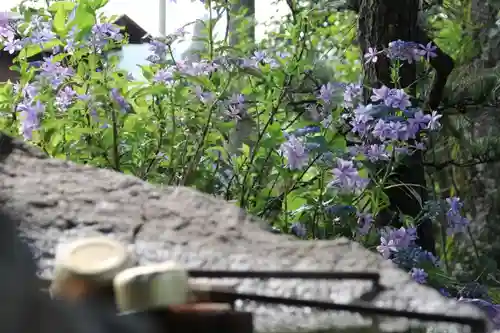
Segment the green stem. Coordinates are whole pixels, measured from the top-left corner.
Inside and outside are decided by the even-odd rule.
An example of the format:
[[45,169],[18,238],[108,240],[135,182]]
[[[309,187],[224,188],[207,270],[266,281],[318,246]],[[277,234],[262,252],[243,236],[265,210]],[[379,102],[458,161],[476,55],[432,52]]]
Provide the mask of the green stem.
[[318,199],[316,203],[313,215],[312,223],[312,227],[311,229],[313,238],[314,240],[317,234],[318,234],[317,229],[318,231],[318,226],[317,219],[320,208],[323,209],[324,186],[325,171],[321,169],[321,173],[319,178],[318,179],[318,189],[320,192]]
[[111,108],[112,131],[112,138],[113,144],[112,151],[113,157],[112,155],[113,166],[112,166],[114,170],[120,172],[120,157],[118,149],[118,142],[119,138],[118,129],[117,117],[116,116],[116,111],[114,107]]
[[212,1],[208,0],[207,3],[209,14],[208,34],[209,54],[209,60],[212,61],[213,59],[214,51],[213,32],[212,19],[213,21],[212,10]]
[[[180,185],[185,185],[195,165],[199,165],[199,160],[203,151],[205,144],[206,137],[209,131],[212,120],[213,115],[220,99],[220,97],[213,102],[209,110],[209,113],[203,129],[201,137],[198,141],[196,150],[192,160],[191,161],[183,174]],[[226,86],[222,90],[220,96],[224,96],[225,93],[229,86],[232,81],[230,76],[227,81]]]

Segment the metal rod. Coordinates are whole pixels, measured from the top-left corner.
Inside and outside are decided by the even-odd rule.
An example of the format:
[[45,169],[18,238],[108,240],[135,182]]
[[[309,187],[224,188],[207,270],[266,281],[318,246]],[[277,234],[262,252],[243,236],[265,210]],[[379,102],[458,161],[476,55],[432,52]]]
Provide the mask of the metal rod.
[[[323,310],[344,311],[358,313],[370,316],[403,317],[416,320],[453,323],[470,326],[474,332],[480,333],[487,332],[486,322],[480,318],[465,317],[439,314],[414,312],[406,310],[398,310],[358,304],[339,304],[331,302],[287,298],[226,291],[212,290],[210,293],[211,297],[228,300],[231,302],[238,300],[245,300],[271,304],[276,304],[292,306],[317,308]],[[351,279],[360,279],[373,280],[375,287],[379,286],[379,274],[371,272],[333,272],[301,271],[237,271],[215,270],[188,270],[189,276],[195,278],[199,277],[210,278],[255,278],[266,279],[270,278],[291,279],[328,279],[332,280]],[[48,287],[50,284],[50,280],[44,279],[40,279],[43,285]],[[377,287],[377,291],[382,290]]]
[[[375,285],[379,284],[380,275],[376,272],[342,272],[320,271],[248,271],[215,270],[194,270],[188,270],[189,276],[193,278],[234,278],[241,279],[245,278],[266,279],[276,278],[277,279],[304,279],[317,280],[321,279],[328,280],[371,280]],[[51,283],[51,279],[40,278],[42,288],[48,287]]]
[[402,317],[410,319],[425,321],[453,323],[470,326],[474,332],[487,332],[487,323],[480,318],[446,315],[431,313],[426,313],[414,312],[406,310],[399,310],[356,304],[341,304],[330,302],[298,299],[277,297],[226,291],[212,291],[211,293],[216,296],[234,300],[245,300],[271,304],[276,304],[292,306],[317,308],[323,310],[346,311],[371,316]]
[[190,277],[219,278],[251,278],[268,279],[272,278],[283,279],[309,279],[314,280],[318,279],[333,280],[340,280],[344,279],[349,280],[370,280],[376,283],[378,283],[380,276],[378,272],[342,272],[320,271],[241,271],[219,270],[189,270],[188,273]]
[[166,10],[167,12],[166,0],[159,0],[159,30],[161,37],[165,37],[166,35]]

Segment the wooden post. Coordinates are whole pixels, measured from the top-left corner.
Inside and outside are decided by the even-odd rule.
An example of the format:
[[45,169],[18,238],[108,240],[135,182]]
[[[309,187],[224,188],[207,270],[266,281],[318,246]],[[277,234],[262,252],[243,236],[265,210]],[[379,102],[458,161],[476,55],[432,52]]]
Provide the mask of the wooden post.
[[161,333],[253,333],[253,317],[252,313],[246,312],[237,312],[226,308],[226,303],[223,307],[217,303],[194,303],[190,304],[175,306],[167,309],[149,310],[144,312],[123,314],[120,316],[127,317],[141,316],[154,323]]
[[184,333],[188,332],[193,333],[253,333],[253,317],[252,313],[244,312],[238,312],[229,310],[221,311],[200,311],[193,307],[193,309],[186,308],[180,311],[176,310],[171,310],[166,312],[165,321],[165,332],[172,333]]

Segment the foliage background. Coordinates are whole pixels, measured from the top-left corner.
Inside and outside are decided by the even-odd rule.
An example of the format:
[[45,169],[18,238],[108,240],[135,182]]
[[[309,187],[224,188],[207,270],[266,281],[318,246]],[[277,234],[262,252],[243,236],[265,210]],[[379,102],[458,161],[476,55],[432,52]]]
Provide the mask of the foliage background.
[[[346,3],[325,0],[302,4],[309,7],[307,18],[302,17],[300,28],[292,14],[279,23],[279,31],[258,42],[248,44],[247,31],[252,22],[243,20],[244,13],[239,13],[243,21],[238,28],[239,40],[231,46],[241,57],[259,49],[297,52],[297,47],[303,47],[302,57],[291,67],[285,67],[284,74],[275,74],[272,83],[254,73],[245,73],[251,82],[239,82],[224,74],[213,74],[216,79],[190,78],[186,82],[213,90],[225,87],[220,96],[228,99],[233,92],[242,92],[261,105],[264,119],[256,124],[247,119],[246,126],[233,127],[225,118],[212,122],[212,109],[199,100],[193,100],[191,90],[181,85],[173,91],[156,86],[145,86],[127,80],[127,73],[118,71],[110,73],[108,86],[101,85],[107,69],[97,71],[99,59],[88,58],[77,67],[82,90],[89,82],[99,88],[93,93],[108,102],[109,87],[125,96],[133,112],[118,116],[114,124],[90,124],[78,111],[65,118],[55,117],[45,125],[44,137],[35,139],[51,156],[118,170],[158,184],[191,186],[235,202],[252,213],[268,220],[274,232],[292,232],[298,214],[308,225],[308,230],[319,228],[322,232],[308,235],[315,238],[327,238],[340,235],[352,237],[351,228],[325,226],[324,219],[316,219],[319,192],[311,189],[283,197],[284,190],[293,185],[293,176],[284,169],[266,174],[268,166],[282,164],[278,154],[267,154],[276,144],[284,141],[280,125],[290,120],[291,116],[304,111],[307,104],[273,104],[280,96],[280,90],[270,88],[284,85],[289,73],[292,81],[286,83],[305,96],[312,94],[319,85],[329,82],[360,82],[361,56],[356,44],[356,14],[345,9]],[[500,260],[500,243],[496,238],[500,229],[498,196],[500,151],[497,132],[500,121],[498,115],[499,57],[500,30],[497,19],[499,3],[480,0],[423,3],[422,24],[434,35],[436,43],[455,59],[457,67],[448,81],[446,98],[440,110],[444,114],[442,131],[435,146],[426,156],[429,190],[435,200],[457,195],[466,203],[465,211],[472,222],[467,233],[449,238],[439,244],[439,251],[446,264],[446,276],[462,287],[475,282],[481,288],[488,287],[488,295],[500,303],[498,264]],[[7,113],[20,97],[10,85],[4,85],[0,94],[0,108]],[[203,37],[205,57],[224,52],[227,45]],[[0,119],[0,128],[16,135],[18,130],[8,116]],[[266,136],[259,139],[247,129],[267,123]],[[265,150],[254,158],[250,158],[250,146],[261,140]],[[329,149],[345,149],[345,140],[333,139]],[[308,119],[298,118],[291,128],[299,129],[311,123]],[[143,67],[143,75],[153,81],[155,73],[150,67]],[[270,189],[273,173],[279,172],[280,183]],[[309,33],[303,46],[297,44],[300,32]],[[226,156],[221,163],[220,156],[229,152],[236,154],[232,159]],[[107,60],[113,67],[119,59],[111,57]],[[240,153],[234,148],[243,142],[245,147]],[[308,217],[301,213],[307,208],[314,215]],[[302,180],[315,180],[315,175],[308,174]],[[376,244],[374,240],[368,239],[365,245]],[[52,13],[55,20],[59,12],[56,8]],[[119,142],[114,130],[120,128]],[[248,108],[254,117],[259,111]],[[88,26],[95,22],[87,16]],[[200,133],[204,139],[200,147]],[[231,160],[231,168],[224,164]]]

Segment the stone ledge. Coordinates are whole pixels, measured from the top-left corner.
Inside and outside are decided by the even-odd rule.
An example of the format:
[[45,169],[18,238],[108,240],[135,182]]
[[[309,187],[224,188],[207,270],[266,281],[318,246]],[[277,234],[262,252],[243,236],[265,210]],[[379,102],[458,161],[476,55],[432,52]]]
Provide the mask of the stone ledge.
[[[107,170],[78,165],[65,161],[47,158],[37,150],[0,134],[0,199],[20,220],[20,229],[37,254],[41,274],[50,278],[55,245],[60,241],[88,235],[109,234],[129,244],[142,262],[155,262],[173,259],[193,268],[232,269],[265,269],[355,271],[378,271],[381,275],[381,283],[387,289],[371,301],[373,305],[390,308],[486,319],[480,310],[468,304],[461,304],[441,296],[437,291],[413,282],[408,275],[378,255],[347,239],[328,241],[301,241],[289,236],[273,234],[263,229],[261,221],[245,214],[234,205],[188,188],[156,187],[133,177]],[[256,329],[261,332],[318,332],[322,331],[371,332],[403,332],[417,324],[404,319],[364,317],[358,314],[266,305],[240,302],[240,309],[250,309],[256,313]],[[234,281],[239,292],[254,292],[269,295],[333,301],[340,303],[353,303],[371,288],[368,281],[315,281],[293,280],[287,281],[246,279]],[[462,331],[462,327],[448,326],[445,330]]]

